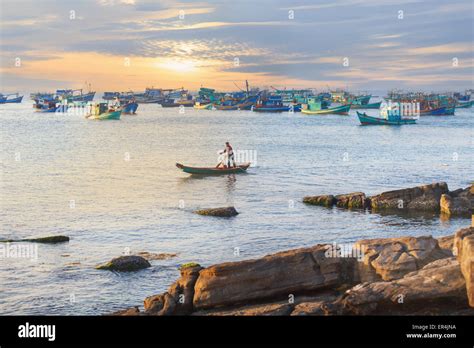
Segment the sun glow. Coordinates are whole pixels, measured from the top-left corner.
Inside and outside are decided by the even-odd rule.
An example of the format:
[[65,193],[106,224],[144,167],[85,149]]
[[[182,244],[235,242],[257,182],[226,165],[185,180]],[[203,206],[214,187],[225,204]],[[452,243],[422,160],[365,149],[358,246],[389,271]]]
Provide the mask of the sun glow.
[[196,70],[196,66],[195,62],[188,60],[169,60],[163,62],[157,63],[157,67],[175,72],[179,72],[183,73],[190,72]]

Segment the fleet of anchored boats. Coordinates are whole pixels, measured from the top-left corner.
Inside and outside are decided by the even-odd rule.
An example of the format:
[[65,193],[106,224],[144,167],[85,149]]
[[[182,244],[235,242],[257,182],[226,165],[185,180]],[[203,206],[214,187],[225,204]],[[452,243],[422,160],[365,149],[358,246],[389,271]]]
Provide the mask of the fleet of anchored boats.
[[[379,110],[378,115],[369,115],[365,112],[356,112],[362,125],[391,125],[414,124],[420,116],[431,115],[435,116],[454,115],[456,108],[471,108],[474,104],[471,99],[472,89],[463,93],[433,93],[390,91],[384,99],[371,103],[372,94],[355,94],[340,90],[319,93],[311,89],[278,89],[274,88],[263,90],[256,88],[250,89],[246,80],[246,88],[236,92],[218,92],[214,89],[203,87],[194,95],[184,88],[170,89],[147,88],[144,92],[104,92],[103,102],[93,102],[96,92],[92,91],[85,92],[81,89],[62,89],[52,93],[33,93],[29,96],[34,102],[33,106],[37,112],[49,113],[54,112],[65,113],[72,108],[83,108],[86,118],[98,120],[119,119],[122,114],[136,115],[139,104],[159,104],[163,107],[192,107],[199,110],[219,110],[223,111],[246,110],[262,113],[300,112],[306,115],[324,115],[329,114],[348,115],[351,109]],[[0,94],[0,103],[21,103],[23,96],[16,94]]]

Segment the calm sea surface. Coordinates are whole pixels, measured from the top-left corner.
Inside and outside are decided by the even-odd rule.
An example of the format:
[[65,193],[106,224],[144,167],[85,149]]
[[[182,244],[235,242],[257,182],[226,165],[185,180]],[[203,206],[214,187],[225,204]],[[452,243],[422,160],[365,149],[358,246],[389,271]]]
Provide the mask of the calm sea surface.
[[[141,305],[144,297],[165,291],[179,275],[177,268],[182,263],[194,261],[206,266],[220,262],[248,259],[283,250],[323,243],[350,243],[363,238],[429,235],[438,236],[447,235],[470,223],[469,219],[444,220],[437,216],[411,216],[383,215],[302,205],[301,200],[304,195],[333,194],[362,191],[368,194],[446,180],[451,190],[468,186],[473,178],[473,109],[458,109],[454,117],[422,117],[417,125],[397,127],[360,126],[354,111],[348,116],[306,116],[299,114],[260,114],[247,111],[211,111],[186,108],[184,115],[174,108],[164,109],[157,105],[140,105],[136,116],[123,116],[120,121],[91,121],[77,115],[46,114],[34,113],[29,100],[21,104],[0,105],[1,182],[0,239],[49,236],[58,234],[70,236],[71,242],[55,245],[38,245],[38,259],[0,258],[0,314],[90,314],[99,315],[134,305]],[[245,175],[195,178],[181,172],[175,166],[176,162],[192,165],[214,165],[226,140],[256,163]],[[129,251],[133,253],[144,251],[156,253],[178,253],[174,259],[151,261],[153,267],[136,273],[124,274],[95,270],[94,266]],[[240,213],[236,218],[226,219],[199,216],[192,213],[194,209],[234,205]]]

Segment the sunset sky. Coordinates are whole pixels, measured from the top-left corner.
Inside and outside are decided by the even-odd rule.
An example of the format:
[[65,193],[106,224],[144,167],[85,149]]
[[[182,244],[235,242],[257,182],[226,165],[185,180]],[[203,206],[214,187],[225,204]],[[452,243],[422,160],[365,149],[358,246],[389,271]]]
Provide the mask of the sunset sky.
[[1,0],[1,63],[2,91],[33,91],[84,86],[86,80],[95,91],[118,90],[142,90],[146,87],[176,88],[183,86],[194,91],[201,86],[233,90],[247,79],[252,86],[336,88],[341,87],[369,91],[396,88],[446,91],[473,88],[474,59],[473,54],[473,2],[469,0],[436,1],[398,0],[252,1],[248,0],[222,1],[90,0],[64,1]]

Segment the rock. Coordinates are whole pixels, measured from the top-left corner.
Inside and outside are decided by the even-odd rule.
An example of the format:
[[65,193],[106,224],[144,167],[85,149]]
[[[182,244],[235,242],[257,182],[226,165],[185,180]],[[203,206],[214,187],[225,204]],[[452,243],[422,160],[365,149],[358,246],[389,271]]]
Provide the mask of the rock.
[[176,282],[172,284],[166,293],[147,297],[144,302],[145,313],[155,315],[179,315],[190,314],[193,310],[194,287],[200,271],[204,268],[197,264],[191,263],[190,264],[181,266],[180,270],[181,276]]
[[387,282],[362,283],[352,288],[339,300],[340,310],[339,314],[372,315],[377,314],[388,315],[413,314],[427,308],[449,312],[458,309],[463,309],[467,307],[467,299],[465,289],[465,282],[456,259],[452,257],[434,261],[420,270],[406,274],[403,278]]
[[1,242],[10,242],[8,243],[15,242],[31,242],[42,243],[53,244],[67,242],[71,239],[70,238],[66,236],[59,235],[57,236],[52,236],[36,238],[25,239],[15,240],[4,240],[0,241]]
[[454,236],[452,235],[448,235],[450,236],[439,237],[437,238],[438,244],[442,251],[445,252],[446,256],[449,257],[453,256]]
[[149,261],[154,260],[166,260],[177,256],[177,254],[173,253],[156,253],[142,252],[138,252],[136,255],[144,258]]
[[138,307],[133,307],[126,309],[115,312],[110,314],[112,316],[135,316],[140,315],[140,311],[139,311]]
[[355,192],[351,193],[338,195],[335,197],[337,201],[336,206],[341,208],[356,209],[362,209],[366,208],[367,204],[366,197],[364,193],[362,192]]
[[204,311],[200,311],[193,313],[193,315],[200,316],[286,316],[290,314],[293,310],[293,306],[287,302],[282,301],[277,303],[250,305],[236,308],[226,309],[217,309]]
[[441,212],[447,215],[452,216],[468,216],[471,214],[471,210],[474,205],[474,190],[472,185],[470,187],[443,194],[440,200],[440,206]]
[[324,206],[327,207],[331,207],[336,204],[336,198],[332,195],[321,195],[317,196],[307,196],[303,198],[303,202],[307,204],[314,205]]
[[447,184],[444,182],[421,186],[385,192],[370,198],[372,209],[376,211],[379,210],[403,210],[426,211],[440,212],[440,201],[441,195],[449,192]]
[[455,253],[460,264],[461,271],[463,275],[465,280],[468,300],[471,307],[474,307],[474,227],[470,227],[459,230],[455,234],[454,247]]
[[355,243],[354,248],[358,248],[364,252],[363,261],[359,263],[359,273],[361,282],[381,280],[391,280],[399,278],[410,272],[415,271],[421,268],[425,265],[438,259],[449,256],[438,246],[438,241],[430,236],[423,236],[421,237],[409,237],[360,240]]
[[331,303],[337,299],[336,293],[327,293],[325,294],[321,294],[317,296],[311,297],[306,297],[299,299],[292,312],[291,313],[292,316],[320,315],[327,315],[326,306]]
[[122,256],[115,258],[108,262],[104,264],[97,266],[96,269],[106,270],[127,272],[128,271],[135,271],[146,268],[151,267],[151,264],[144,258],[140,256],[128,255],[126,256]]
[[326,257],[325,253],[329,246],[324,245],[317,245],[310,248],[295,249],[266,256],[262,258],[237,262],[231,262],[215,265],[201,270],[194,288],[194,308],[201,309],[223,306],[237,305],[243,303],[247,304],[252,301],[268,299],[275,301],[287,299],[290,294],[319,290],[320,289],[339,286],[345,283],[353,283],[352,275],[354,270],[355,258]]
[[223,207],[221,208],[215,208],[203,209],[195,211],[196,214],[208,216],[225,217],[230,217],[235,216],[239,214],[234,207]]

